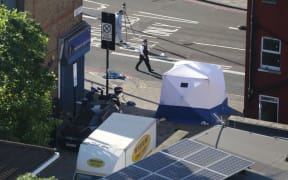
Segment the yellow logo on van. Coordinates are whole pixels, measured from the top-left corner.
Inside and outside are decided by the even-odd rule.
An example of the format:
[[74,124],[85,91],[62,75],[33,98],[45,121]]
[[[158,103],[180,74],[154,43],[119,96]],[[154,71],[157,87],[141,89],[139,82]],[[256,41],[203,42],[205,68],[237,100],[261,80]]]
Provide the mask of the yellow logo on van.
[[141,160],[145,154],[146,153],[151,141],[151,136],[149,135],[144,135],[137,143],[134,149],[132,156],[132,161],[135,162]]
[[87,160],[87,164],[92,167],[99,168],[104,166],[105,164],[106,163],[102,160],[97,158],[92,158]]

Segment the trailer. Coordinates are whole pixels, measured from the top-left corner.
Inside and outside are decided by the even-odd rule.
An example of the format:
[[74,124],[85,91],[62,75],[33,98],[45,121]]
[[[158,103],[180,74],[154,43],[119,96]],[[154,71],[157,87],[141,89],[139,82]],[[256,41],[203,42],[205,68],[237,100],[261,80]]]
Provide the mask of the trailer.
[[95,179],[111,174],[142,159],[156,147],[156,119],[154,118],[145,117],[120,113],[113,113],[95,130],[81,143],[77,158],[76,169],[74,175],[74,180]]

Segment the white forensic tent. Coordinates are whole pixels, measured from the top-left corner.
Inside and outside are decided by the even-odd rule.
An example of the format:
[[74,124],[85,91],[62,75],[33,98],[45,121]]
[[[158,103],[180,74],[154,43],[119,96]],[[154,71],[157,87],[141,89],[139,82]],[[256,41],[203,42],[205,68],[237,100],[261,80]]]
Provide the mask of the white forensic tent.
[[163,74],[160,101],[160,103],[156,113],[156,118],[165,118],[172,121],[185,122],[196,124],[218,124],[222,116],[228,116],[231,110],[228,106],[228,102],[226,92],[224,76],[221,66],[212,64],[190,61],[180,61],[175,63],[171,69]]

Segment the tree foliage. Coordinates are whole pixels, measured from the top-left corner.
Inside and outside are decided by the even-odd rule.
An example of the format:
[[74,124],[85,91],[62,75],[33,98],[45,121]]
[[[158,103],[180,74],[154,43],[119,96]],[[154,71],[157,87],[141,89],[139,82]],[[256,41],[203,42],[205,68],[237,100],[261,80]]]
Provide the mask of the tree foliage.
[[8,10],[4,5],[0,5],[0,138],[9,140],[41,145],[47,145],[50,139],[50,134],[57,121],[50,117],[52,106],[51,92],[56,86],[56,79],[55,74],[45,67],[44,62],[47,51],[48,36],[44,33],[39,24],[32,19],[28,18],[26,12],[17,12],[17,10]]
[[23,175],[18,177],[16,180],[57,180],[54,176],[46,178],[40,178],[36,176],[34,176],[30,173],[27,173]]

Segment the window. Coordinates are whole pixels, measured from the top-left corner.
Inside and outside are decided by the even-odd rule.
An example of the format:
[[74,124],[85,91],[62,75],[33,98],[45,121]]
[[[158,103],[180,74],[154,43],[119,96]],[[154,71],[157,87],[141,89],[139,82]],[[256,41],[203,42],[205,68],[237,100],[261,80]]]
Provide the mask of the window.
[[4,4],[9,8],[7,9],[11,9],[11,10],[15,8],[16,8],[20,11],[24,11],[24,0],[0,0],[0,4]]
[[180,87],[184,88],[188,88],[188,83],[183,83],[183,81],[180,85]]
[[280,63],[281,45],[281,41],[277,39],[265,37],[262,37],[261,57],[261,69],[275,71],[280,71]]
[[16,8],[16,0],[0,0],[0,4],[4,4],[10,9],[12,9]]
[[262,0],[263,3],[272,4],[276,4],[277,2],[277,0]]
[[262,95],[260,95],[259,98],[259,119],[262,120],[272,122],[278,122],[278,114],[279,98],[275,97],[268,96]]

